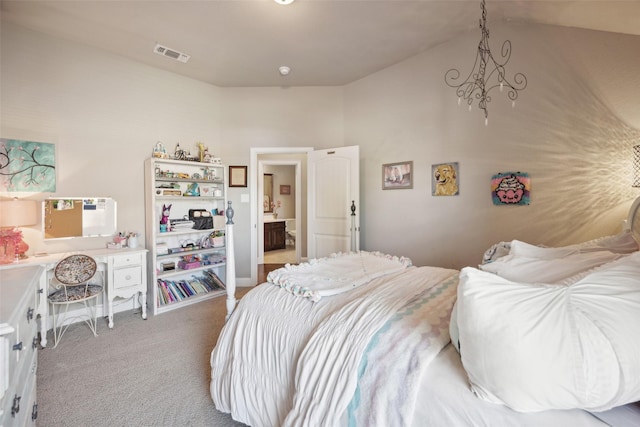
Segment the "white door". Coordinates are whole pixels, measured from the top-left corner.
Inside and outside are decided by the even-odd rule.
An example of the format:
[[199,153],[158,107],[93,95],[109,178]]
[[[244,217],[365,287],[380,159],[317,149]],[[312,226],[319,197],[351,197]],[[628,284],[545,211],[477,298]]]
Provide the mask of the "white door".
[[[336,252],[344,252],[359,250],[359,206],[359,146],[353,146],[308,152],[308,180],[307,255],[309,259],[320,258]],[[355,215],[352,215],[352,204],[355,208]]]

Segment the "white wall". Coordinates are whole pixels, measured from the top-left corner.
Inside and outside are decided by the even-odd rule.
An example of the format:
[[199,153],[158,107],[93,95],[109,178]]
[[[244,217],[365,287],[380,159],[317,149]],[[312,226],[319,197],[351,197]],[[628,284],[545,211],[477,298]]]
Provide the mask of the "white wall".
[[[508,69],[526,72],[530,82],[514,110],[498,96],[490,106],[490,126],[484,127],[480,112],[468,113],[458,108],[454,91],[444,85],[444,73],[449,67],[470,67],[479,35],[474,32],[344,87],[290,88],[219,88],[142,65],[109,53],[43,35],[3,22],[1,30],[1,137],[56,143],[58,187],[53,196],[113,196],[118,202],[119,229],[144,232],[143,163],[159,139],[171,150],[178,141],[183,147],[195,149],[195,141],[202,141],[228,165],[249,165],[250,147],[329,147],[357,144],[361,146],[362,247],[412,256],[416,264],[432,264],[456,267],[476,263],[485,247],[498,240],[523,239],[536,243],[561,244],[618,231],[621,219],[637,191],[629,187],[630,145],[640,143],[639,77],[638,37],[547,27],[505,26],[492,28],[491,41],[496,44],[509,37],[513,43],[513,57]],[[530,172],[533,183],[531,207],[493,207],[489,195],[489,176],[508,169]],[[237,276],[250,277],[250,243],[249,204],[239,200],[250,188],[230,188],[229,197],[235,204]],[[437,198],[430,196],[430,164],[459,161],[461,192],[459,197]],[[381,163],[414,160],[415,180],[413,190],[381,191]],[[102,246],[105,242],[94,238],[44,244],[36,226],[24,233],[33,250],[57,251]],[[50,195],[31,195],[39,200]]]
[[[214,149],[214,142],[219,140],[219,88],[142,65],[111,54],[36,33],[10,24],[2,23],[2,98],[1,137],[52,143],[56,144],[56,165],[57,181],[56,192],[34,195],[34,199],[41,200],[50,196],[111,196],[118,202],[118,229],[144,233],[144,186],[143,161],[150,156],[155,143],[160,140],[172,151],[178,142],[195,150],[195,141],[202,141]],[[35,227],[24,232],[32,252],[43,251],[53,252],[104,246],[104,239],[93,238],[66,240],[45,243]]]
[[[521,94],[513,110],[505,93],[494,92],[489,108],[489,125],[484,127],[484,116],[475,103],[472,113],[458,106],[455,91],[444,84],[444,73],[453,66],[466,73],[473,64],[479,33],[471,33],[345,87],[345,145],[359,144],[361,148],[362,216],[362,248],[410,256],[416,264],[455,267],[479,263],[484,250],[496,241],[518,239],[549,245],[562,245],[617,232],[633,197],[640,195],[631,185],[631,146],[640,143],[640,73],[640,54],[640,37],[571,29],[511,25],[491,28],[492,49],[498,51],[506,37],[512,40],[513,56],[507,67],[508,76],[519,70],[528,76],[528,87]],[[490,176],[505,171],[529,172],[532,180],[531,206],[493,206],[490,195]],[[453,197],[431,196],[431,165],[445,162],[460,162],[460,195]],[[381,164],[414,160],[414,188],[409,190],[382,191],[381,186]]]
[[[302,147],[329,148],[343,145],[344,134],[343,119],[343,89],[339,87],[315,87],[283,88],[226,88],[221,91],[221,127],[222,157],[224,162],[230,165],[249,165],[251,147]],[[251,231],[249,203],[239,203],[242,194],[249,195],[251,187],[258,183],[249,182],[250,187],[245,189],[230,188],[229,195],[234,202],[236,215],[236,263],[238,275],[242,277],[250,277],[250,251],[257,250],[250,245]],[[285,159],[290,157],[283,155],[273,156],[268,159]],[[304,168],[301,173],[307,174]]]
[[[251,147],[272,146],[290,147],[311,146],[325,148],[343,145],[343,88],[239,88],[223,89],[143,65],[118,56],[2,22],[1,31],[1,95],[0,137],[52,143],[56,144],[57,186],[55,193],[28,195],[22,192],[15,195],[41,200],[50,196],[112,196],[118,203],[118,226],[120,230],[144,232],[144,188],[143,161],[149,157],[157,141],[162,141],[170,152],[177,143],[195,153],[197,141],[201,141],[227,165],[249,165]],[[250,243],[249,204],[239,201],[255,183],[249,183],[249,188],[231,188],[228,193],[235,210],[236,265],[238,277],[250,277]],[[31,254],[41,251],[56,252],[104,246],[108,239],[94,238],[44,242],[38,226],[23,229]],[[4,197],[14,194],[0,193]]]

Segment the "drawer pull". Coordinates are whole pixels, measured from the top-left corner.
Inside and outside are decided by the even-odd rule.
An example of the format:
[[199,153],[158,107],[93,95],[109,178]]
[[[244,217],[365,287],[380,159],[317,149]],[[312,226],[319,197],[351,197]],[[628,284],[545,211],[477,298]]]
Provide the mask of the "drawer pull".
[[128,276],[125,276],[126,281],[127,280],[131,280],[132,276],[130,275],[126,275]]
[[34,313],[34,308],[29,308],[27,311],[27,319],[28,323],[33,319]]
[[36,420],[38,415],[38,409],[37,411],[38,406],[37,403],[34,403],[32,411],[32,415],[31,418],[32,420]]
[[15,419],[15,415],[19,412],[20,408],[20,401],[21,397],[17,396],[17,394],[16,394],[13,401],[13,404],[11,408],[11,414]]
[[12,346],[14,351],[21,351],[23,348],[23,344],[24,343],[20,342]]
[[36,349],[38,344],[38,339],[36,335],[33,339],[32,344],[32,348],[35,349]]

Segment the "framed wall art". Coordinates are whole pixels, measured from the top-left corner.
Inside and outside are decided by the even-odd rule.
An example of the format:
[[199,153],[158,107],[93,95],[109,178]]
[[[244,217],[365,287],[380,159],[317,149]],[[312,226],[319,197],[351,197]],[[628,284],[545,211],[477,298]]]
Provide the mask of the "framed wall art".
[[5,192],[56,192],[55,152],[55,144],[0,138],[0,191]]
[[290,195],[291,193],[291,186],[289,185],[280,185],[280,194],[283,195]]
[[247,187],[247,166],[229,166],[229,187]]
[[491,179],[491,184],[492,200],[494,205],[530,205],[530,199],[531,181],[528,173],[516,172],[506,172],[493,175]]
[[452,163],[432,164],[432,196],[454,196],[459,195],[459,186],[458,182],[459,176],[459,166],[457,162]]
[[397,189],[409,189],[413,188],[413,161],[407,161],[403,162],[382,164],[382,190]]

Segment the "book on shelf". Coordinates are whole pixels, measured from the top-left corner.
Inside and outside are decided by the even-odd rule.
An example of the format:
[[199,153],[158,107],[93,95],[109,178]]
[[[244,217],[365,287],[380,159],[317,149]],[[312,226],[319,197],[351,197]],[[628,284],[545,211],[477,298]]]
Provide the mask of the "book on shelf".
[[189,297],[195,295],[195,293],[194,291],[187,280],[181,280],[179,283],[182,289],[186,292]]
[[204,294],[214,291],[227,289],[225,284],[215,272],[211,270],[204,270],[202,276],[198,277],[194,275],[189,279],[167,280],[169,279],[157,279],[158,296],[157,300],[158,306],[161,306],[182,301],[193,296]]
[[218,289],[225,290],[226,288],[225,284],[213,270],[204,270],[205,278],[208,282],[212,284],[213,289]]
[[168,284],[171,290],[173,295],[176,297],[177,301],[181,301],[185,298],[181,291],[179,291],[179,289],[175,281],[169,281]]

